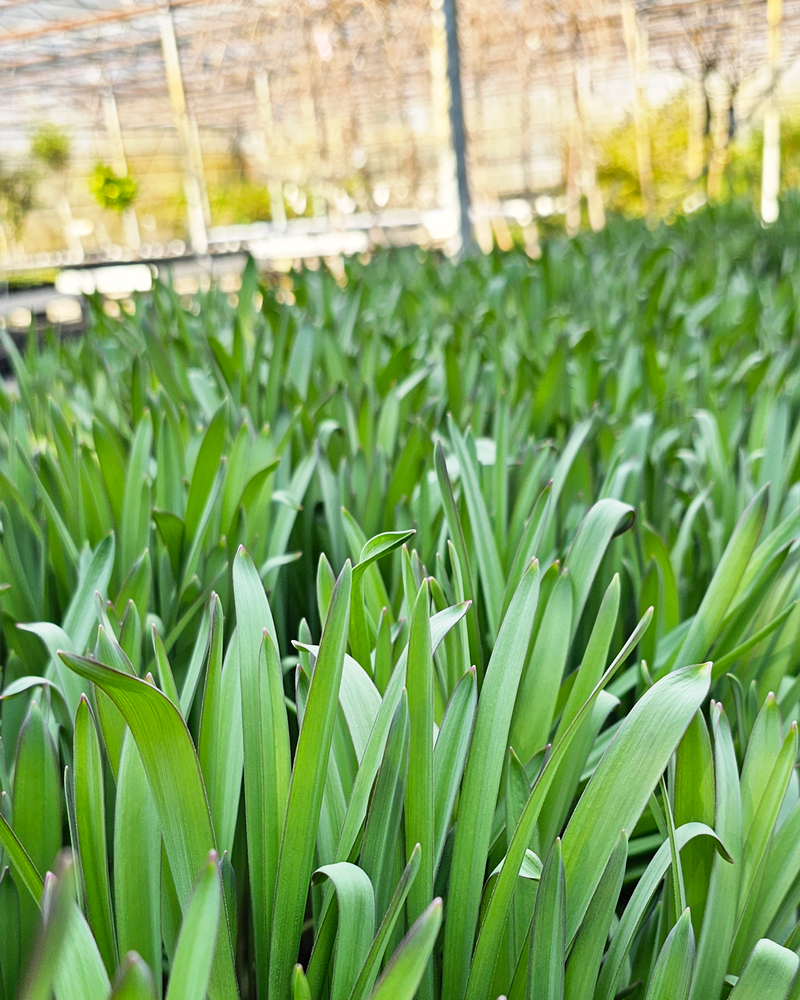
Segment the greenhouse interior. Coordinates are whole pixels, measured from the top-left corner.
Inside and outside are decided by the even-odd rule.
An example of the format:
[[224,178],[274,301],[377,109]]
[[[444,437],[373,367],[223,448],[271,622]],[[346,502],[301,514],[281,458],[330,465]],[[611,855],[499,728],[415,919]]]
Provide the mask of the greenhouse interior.
[[800,1000],[800,0],[0,0],[0,1000]]

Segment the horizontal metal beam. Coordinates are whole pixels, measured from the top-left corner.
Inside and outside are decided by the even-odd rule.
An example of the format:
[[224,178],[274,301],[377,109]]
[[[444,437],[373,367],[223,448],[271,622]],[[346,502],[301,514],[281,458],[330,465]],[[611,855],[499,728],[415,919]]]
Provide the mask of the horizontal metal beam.
[[[129,21],[144,17],[156,16],[164,12],[165,4],[156,3],[145,6],[133,6],[110,11],[104,11],[87,18],[79,18],[60,21],[50,21],[33,28],[27,28],[16,31],[0,33],[0,45],[4,45],[29,41],[49,35],[68,33],[95,28],[102,24]],[[171,0],[169,6],[173,8],[202,4],[223,3],[227,0]]]

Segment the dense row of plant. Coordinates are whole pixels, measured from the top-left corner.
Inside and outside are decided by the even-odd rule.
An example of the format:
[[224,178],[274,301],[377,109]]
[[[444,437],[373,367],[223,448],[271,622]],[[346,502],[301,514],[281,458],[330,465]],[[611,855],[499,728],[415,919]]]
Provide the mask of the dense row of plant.
[[3,668],[0,830],[0,996],[223,998],[514,1000],[694,1000],[799,998],[800,790],[795,772],[798,701],[800,466],[796,253],[790,205],[781,227],[766,232],[732,209],[653,231],[621,222],[586,240],[549,243],[538,263],[514,253],[454,265],[412,250],[346,264],[344,276],[309,270],[264,288],[249,263],[236,299],[216,290],[185,299],[162,284],[118,320],[96,307],[92,327],[80,341],[5,342],[15,375],[0,399],[0,490]]

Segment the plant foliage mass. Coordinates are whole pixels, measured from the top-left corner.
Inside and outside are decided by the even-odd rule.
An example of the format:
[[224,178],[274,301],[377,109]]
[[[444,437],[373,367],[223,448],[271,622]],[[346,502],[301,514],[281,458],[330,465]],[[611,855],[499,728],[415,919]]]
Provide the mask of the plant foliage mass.
[[14,372],[0,394],[0,560],[3,679],[0,714],[0,998],[223,1000],[614,1000],[796,1000],[800,995],[800,788],[797,777],[800,477],[797,206],[787,205],[780,226],[766,232],[733,206],[654,230],[619,221],[597,236],[547,243],[538,262],[514,252],[455,265],[417,251],[387,252],[334,273],[310,269],[262,285],[251,260],[235,297],[214,288],[188,299],[161,283],[116,320],[94,302],[92,325],[78,341],[51,333],[20,346],[0,332]]

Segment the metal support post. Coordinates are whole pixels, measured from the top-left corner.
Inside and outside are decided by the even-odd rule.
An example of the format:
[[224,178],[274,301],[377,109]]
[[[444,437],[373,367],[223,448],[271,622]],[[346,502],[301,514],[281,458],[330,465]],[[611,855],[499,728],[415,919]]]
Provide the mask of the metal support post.
[[460,66],[460,54],[457,24],[456,0],[444,0],[445,24],[447,44],[447,68],[450,91],[450,115],[451,137],[456,163],[462,253],[470,254],[474,251],[475,243],[470,216],[470,197],[467,168],[466,137],[464,118]]

